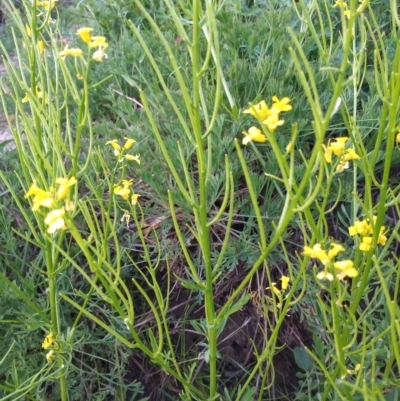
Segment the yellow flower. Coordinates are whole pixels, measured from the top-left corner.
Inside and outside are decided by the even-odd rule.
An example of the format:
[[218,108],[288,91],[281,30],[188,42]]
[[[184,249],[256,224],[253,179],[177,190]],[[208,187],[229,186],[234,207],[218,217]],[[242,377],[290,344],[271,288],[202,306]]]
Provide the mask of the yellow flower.
[[350,268],[345,270],[344,270],[337,274],[336,277],[340,280],[342,280],[347,277],[353,278],[358,276],[358,271],[354,268]]
[[131,217],[129,213],[125,211],[125,212],[121,219],[121,222],[124,222],[125,221],[127,225],[127,227],[128,227]]
[[354,149],[350,148],[348,149],[346,149],[342,157],[342,160],[345,161],[355,160],[360,159],[360,155],[359,157],[355,152]]
[[288,287],[289,281],[290,283],[290,278],[286,276],[283,276],[280,278],[281,282],[281,286],[282,290],[286,290]]
[[324,156],[327,163],[331,164],[332,162],[332,148],[328,146],[327,148],[323,143],[322,146],[324,149]]
[[121,147],[118,143],[118,140],[111,140],[106,142],[106,145],[110,144],[114,149],[114,152],[115,156],[119,156],[120,155]]
[[345,145],[348,139],[348,137],[339,137],[334,139],[337,142],[330,142],[328,145],[328,147],[330,147],[333,153],[337,156],[341,156],[345,150]]
[[[38,99],[43,99],[44,95],[44,92],[39,90],[38,87],[36,87],[35,94]],[[27,93],[23,99],[22,98],[22,103],[25,103],[30,101],[29,95]],[[46,105],[47,104],[47,100],[45,100]]]
[[349,235],[352,236],[359,234],[362,235],[366,235],[371,234],[372,230],[372,228],[367,219],[363,221],[356,221],[353,226],[349,226]]
[[352,268],[354,264],[353,263],[351,260],[342,260],[344,261],[339,261],[334,263],[334,267],[337,269],[342,271],[345,270]]
[[342,8],[346,8],[348,7],[346,2],[339,0],[333,5],[333,8],[339,7]]
[[122,180],[122,186],[120,185],[116,186],[113,191],[114,193],[115,194],[120,196],[125,200],[129,199],[130,189],[129,187],[132,185],[133,181],[134,180]]
[[[368,230],[365,230],[363,235],[370,234],[369,236],[363,236],[362,241],[362,242],[359,247],[360,250],[365,251],[369,251],[371,247],[373,239],[372,235],[373,233],[372,227],[369,223],[365,222],[368,226]],[[384,246],[387,242],[387,238],[384,234],[385,228],[383,225],[380,229],[379,234],[377,240],[377,244]]]
[[396,136],[396,141],[399,145],[400,141],[400,131],[399,131]]
[[349,168],[349,162],[345,162],[341,161],[341,163],[340,161],[336,168],[336,172],[338,173],[342,173],[344,170]]
[[242,141],[242,144],[245,145],[252,141],[256,142],[260,142],[262,143],[267,141],[267,137],[263,134],[261,130],[253,126],[249,128],[248,132],[242,132],[245,136]]
[[360,250],[365,251],[369,251],[371,247],[373,238],[365,236],[364,238],[363,236],[362,242],[359,247]]
[[68,179],[66,178],[58,178],[56,179],[56,183],[60,185],[57,191],[57,199],[62,200],[60,199],[64,199],[67,195],[70,187],[76,184],[77,182],[76,177],[72,177]]
[[113,193],[120,196],[125,200],[127,200],[129,196],[130,192],[130,190],[131,189],[120,186],[116,186],[114,189]]
[[48,363],[49,363],[54,355],[54,350],[50,350],[46,355],[46,359]]
[[384,234],[385,228],[383,225],[380,229],[380,232],[378,236],[377,243],[384,246],[386,244],[387,238]]
[[255,105],[251,106],[243,111],[244,114],[250,114],[254,117],[260,120],[263,120],[267,118],[270,114],[269,108],[268,107],[265,101],[264,100],[259,103]]
[[333,259],[335,257],[341,252],[345,250],[345,249],[341,244],[333,243],[329,246],[331,246],[331,248],[328,252],[328,255],[329,259]]
[[32,31],[29,25],[27,24],[25,24],[26,30],[29,37],[33,36],[32,35]]
[[129,150],[133,145],[133,144],[137,142],[134,139],[126,138],[125,137],[126,141],[123,147],[125,150]]
[[55,7],[56,3],[59,0],[52,0],[48,1],[44,0],[45,1],[38,1],[35,3],[39,6],[41,6],[47,11],[53,9]]
[[103,48],[100,47],[97,51],[95,51],[92,57],[95,61],[100,62],[104,61],[103,60],[103,58],[108,58],[107,54],[105,53]]
[[104,51],[108,46],[108,45],[106,42],[106,38],[102,36],[94,36],[92,37],[91,38],[91,43],[89,44],[90,48],[97,48],[101,47]]
[[66,201],[65,204],[65,209],[67,212],[72,211],[75,209],[75,205],[74,202],[70,201]]
[[358,12],[356,13],[362,13],[366,7],[369,3],[369,0],[360,0],[360,1],[362,4],[358,7],[356,11]]
[[93,30],[93,28],[84,27],[79,29],[78,29],[76,33],[80,36],[83,41],[88,44],[91,42],[91,37],[90,32],[94,31]]
[[274,103],[272,105],[272,110],[275,110],[279,112],[289,111],[292,110],[292,106],[288,103],[290,103],[290,98],[288,97],[284,97],[283,99],[279,100],[279,98],[277,96],[273,96],[272,99]]
[[45,191],[36,186],[36,180],[34,180],[31,186],[28,191],[25,195],[25,199],[31,196],[34,196],[33,200],[33,204],[32,211],[36,211],[42,206],[47,208],[51,208],[52,207],[54,203],[54,199],[53,194],[52,192]]
[[351,277],[352,278],[358,276],[358,272],[354,267],[354,265],[352,261],[348,260],[344,260],[344,261],[335,262],[334,265],[335,269],[339,270],[339,273],[335,276],[340,280],[342,280],[347,277]]
[[131,198],[131,202],[134,207],[137,204],[138,200],[138,198],[142,195],[136,194],[132,194]]
[[62,208],[60,209],[56,209],[50,212],[46,217],[44,221],[48,228],[47,233],[52,234],[61,228],[62,230],[66,229],[64,218],[65,214],[65,210],[66,209]]
[[136,156],[130,155],[126,155],[125,158],[126,160],[131,161],[136,161],[139,165],[140,163],[140,155],[134,155]]
[[73,48],[69,49],[68,46],[69,45],[66,45],[63,51],[59,52],[59,56],[64,60],[66,56],[78,57],[82,56],[83,52],[81,49],[77,48]]
[[284,124],[284,120],[279,120],[279,114],[274,114],[276,113],[272,114],[265,120],[261,122],[266,126],[270,132],[274,132],[278,126],[280,126]]
[[333,276],[332,274],[326,271],[322,271],[318,273],[316,277],[320,280],[325,280],[332,281],[334,277]]
[[45,349],[49,348],[53,343],[54,341],[54,336],[53,332],[50,332],[45,338],[42,344],[42,348]]
[[275,295],[279,295],[278,296],[282,293],[281,292],[277,287],[273,286],[272,289],[275,294]]
[[355,365],[355,369],[353,370],[347,369],[347,373],[350,374],[355,374],[361,369],[361,365],[362,364],[358,363]]
[[344,10],[344,14],[349,20],[351,16],[351,10],[346,10],[345,12]]
[[354,149],[348,148],[350,149],[345,148],[348,137],[341,137],[334,139],[334,141],[329,141],[328,146],[322,145],[324,152],[324,156],[327,163],[332,164],[332,154],[334,154],[341,157],[339,164],[337,165],[336,172],[340,173],[349,167],[348,161],[353,160],[360,159],[360,157],[355,153]]
[[273,291],[275,295],[279,296],[281,293],[281,291],[276,287],[276,283],[272,283],[272,287],[271,288],[269,287],[265,289],[272,289],[272,291]]
[[128,180],[124,179],[123,178],[122,183],[125,186],[123,187],[128,187],[132,185],[133,183],[133,179]]
[[40,40],[38,42],[39,53],[42,54],[44,53],[45,47],[44,41]]
[[330,260],[325,250],[322,249],[320,244],[316,244],[311,248],[305,245],[304,249],[303,254],[312,258],[315,258],[320,260],[324,265],[328,263]]

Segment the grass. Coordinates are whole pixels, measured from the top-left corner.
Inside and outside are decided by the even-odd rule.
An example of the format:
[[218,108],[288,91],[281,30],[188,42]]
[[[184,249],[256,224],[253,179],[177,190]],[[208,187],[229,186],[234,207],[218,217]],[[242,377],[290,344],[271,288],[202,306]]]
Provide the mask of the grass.
[[[393,77],[399,58],[396,11],[383,2],[363,2],[364,9],[357,13],[358,1],[348,1],[353,16],[348,20],[342,8],[325,1],[231,1],[202,4],[198,1],[102,1],[60,3],[49,14],[55,23],[50,23],[43,8],[34,11],[29,3],[6,3],[1,50],[8,73],[1,77],[3,111],[8,117],[18,148],[1,154],[0,314],[3,343],[0,359],[0,399],[60,400],[276,400],[397,400],[399,384],[399,342],[398,179],[398,85]],[[269,106],[273,95],[290,97],[292,110],[279,114],[285,123],[274,131],[242,110],[265,99]],[[88,62],[94,50],[86,49],[82,58],[58,57],[64,46],[86,48],[75,30],[86,26],[107,39],[107,60]],[[25,196],[33,181],[49,193],[56,210],[63,210],[63,228],[49,235],[46,207],[34,212]],[[335,170],[341,154],[328,163],[322,145],[329,146],[344,135],[358,156],[340,175]],[[340,273],[334,264],[341,259],[353,262],[358,275],[331,281],[317,279],[318,272]],[[260,128],[269,141],[241,146],[243,135],[252,125]],[[319,243],[325,250],[338,241],[344,250],[326,261],[321,253],[303,251]],[[59,178],[77,178],[61,198],[51,190]],[[368,232],[350,237],[349,226],[377,217]],[[108,141],[117,140],[122,147],[128,137],[137,140],[133,147],[116,154]],[[132,179],[128,201],[114,191],[123,179]],[[372,248],[365,253],[359,249],[364,237],[371,237]],[[140,155],[140,163],[119,160],[121,154]],[[24,23],[45,28],[28,37]],[[40,346],[49,332],[56,337],[48,349]],[[209,56],[209,63],[200,80],[193,77]],[[47,43],[44,58],[37,48],[38,39]],[[39,97],[32,89],[32,81],[49,99]],[[140,195],[136,206],[129,200],[132,193]],[[338,95],[341,99],[341,107],[332,114]],[[291,278],[285,290],[282,277]],[[71,200],[75,209],[65,210]],[[208,41],[203,28],[212,36]],[[26,93],[30,101],[21,102]],[[213,124],[213,110],[218,110]]]

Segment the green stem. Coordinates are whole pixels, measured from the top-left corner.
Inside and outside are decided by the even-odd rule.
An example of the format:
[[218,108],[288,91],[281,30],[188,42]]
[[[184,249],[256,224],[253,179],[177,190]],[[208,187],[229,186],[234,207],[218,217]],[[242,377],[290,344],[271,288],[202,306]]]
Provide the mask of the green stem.
[[[36,86],[36,65],[37,67],[36,59],[37,49],[33,48],[30,52],[29,61],[30,59],[31,84],[31,89],[35,96],[37,95]],[[37,10],[36,1],[34,1],[32,12],[32,35],[34,46],[37,46],[38,40],[37,17]],[[42,136],[42,132],[41,128],[39,115],[34,107],[31,108],[35,124],[35,128],[38,142],[41,146],[43,140]],[[44,172],[44,166],[42,156],[39,160],[40,170]]]
[[[58,308],[58,296],[56,286],[56,272],[55,274],[57,260],[53,259],[53,249],[52,244],[50,240],[46,240],[45,256],[47,268],[47,274],[49,285],[49,299],[50,309],[51,325],[51,329],[54,334],[56,338],[61,334],[61,322],[59,317]],[[66,376],[62,373],[59,378],[61,395],[61,401],[67,401],[68,397],[67,392],[67,387]],[[58,367],[62,369],[63,362],[62,358],[58,358]]]
[[200,69],[199,57],[200,49],[200,29],[201,7],[200,0],[193,0],[193,35],[191,52],[192,58],[192,83],[193,91],[192,106],[193,118],[192,122],[196,141],[196,149],[199,172],[199,183],[200,201],[197,215],[199,219],[196,223],[199,236],[199,240],[204,262],[206,281],[206,286],[204,294],[205,298],[205,310],[209,348],[209,367],[210,371],[209,398],[211,399],[215,396],[216,392],[217,368],[216,370],[217,354],[217,328],[215,316],[215,310],[213,286],[213,275],[211,263],[210,240],[210,235],[208,223],[207,196],[206,177],[207,179],[207,165],[202,134],[200,110],[200,95],[201,91],[199,75]]

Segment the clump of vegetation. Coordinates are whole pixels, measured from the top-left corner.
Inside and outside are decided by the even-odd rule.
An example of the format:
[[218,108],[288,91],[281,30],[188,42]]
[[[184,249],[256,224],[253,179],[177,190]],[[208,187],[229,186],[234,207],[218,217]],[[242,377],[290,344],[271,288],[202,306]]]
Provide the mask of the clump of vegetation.
[[400,264],[396,253],[399,239],[399,196],[398,171],[400,138],[398,60],[400,56],[399,21],[395,4],[373,4],[369,0],[325,1],[214,2],[209,0],[111,2],[107,0],[61,5],[54,1],[24,1],[17,5],[7,0],[4,7],[7,39],[0,42],[4,63],[0,96],[15,148],[12,152],[1,149],[1,204],[0,269],[2,337],[0,400],[63,400],[276,400],[397,400],[399,395],[399,296]]

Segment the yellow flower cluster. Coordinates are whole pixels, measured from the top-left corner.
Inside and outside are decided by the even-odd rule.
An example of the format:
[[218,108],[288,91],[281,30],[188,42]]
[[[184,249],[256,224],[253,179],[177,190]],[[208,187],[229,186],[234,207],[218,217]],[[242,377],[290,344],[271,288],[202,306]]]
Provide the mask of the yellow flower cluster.
[[[130,138],[125,138],[125,143],[122,147],[116,139],[105,143],[111,145],[114,150],[114,154],[118,157],[118,162],[122,162],[124,160],[131,161],[135,161],[140,165],[140,154],[134,156],[126,153],[133,145],[136,141]],[[131,199],[131,204],[135,206],[137,202],[140,195],[133,193],[130,188],[133,183],[133,180],[127,180],[123,179],[121,183],[115,187],[113,191],[115,195],[121,196],[125,200]]]
[[[54,343],[54,336],[53,332],[50,332],[45,338],[42,344],[42,348],[45,349],[47,349],[51,347]],[[54,354],[54,350],[52,349],[46,354],[46,358],[47,362],[50,362]]]
[[351,12],[348,8],[347,2],[339,0],[333,5],[333,8],[340,7],[338,8],[342,8],[346,11],[344,11],[344,15],[349,19],[351,14]]
[[45,349],[47,349],[53,344],[54,340],[54,335],[51,331],[45,338],[42,344],[42,348]]
[[346,370],[348,374],[352,374],[353,375],[357,374],[357,373],[361,368],[361,364],[359,363],[357,363],[354,368],[355,369],[348,369]]
[[[35,92],[37,98],[39,99],[43,99],[45,96],[43,91],[40,91],[37,86]],[[26,103],[30,101],[29,96],[28,94],[25,94],[25,96],[22,100],[22,103]],[[47,104],[47,101],[45,97],[45,103]]]
[[128,200],[130,195],[131,197],[131,203],[134,207],[137,203],[138,199],[141,196],[138,194],[136,194],[132,192],[132,196],[131,194],[131,190],[130,188],[133,183],[133,180],[127,180],[123,179],[122,182],[122,186],[121,184],[116,186],[115,187],[113,191],[115,195],[121,196],[124,200]]
[[[42,56],[43,55],[45,48],[45,42],[42,40],[38,40],[38,46],[39,52]],[[25,24],[25,26],[27,33],[29,37],[32,37],[32,31],[29,25],[27,24]]]
[[350,148],[346,148],[346,143],[349,138],[347,137],[339,137],[332,140],[334,141],[329,140],[328,146],[322,145],[325,151],[324,156],[327,163],[332,164],[332,153],[336,156],[340,157],[336,170],[339,174],[349,167],[349,161],[354,160],[360,159],[360,157],[355,153],[354,149]]
[[48,1],[44,0],[45,1],[40,1],[36,0],[36,5],[44,8],[44,10],[48,11],[54,8],[58,0],[52,0]]
[[[341,244],[335,243],[331,243],[328,251],[322,248],[321,244],[316,243],[312,248],[305,245],[304,249],[303,254],[312,258],[317,259],[324,265],[324,270],[317,274],[317,278],[321,280],[327,280],[332,281],[334,278],[334,274],[340,281],[347,277],[354,277],[358,276],[358,271],[354,267],[352,260],[333,261],[339,253],[344,251],[345,249]],[[333,275],[331,271],[335,272]]]
[[[373,226],[368,218],[362,221],[356,221],[353,226],[349,227],[349,236],[362,235],[362,241],[359,247],[359,249],[365,252],[370,250],[372,244],[373,238]],[[377,240],[377,244],[384,246],[386,244],[387,238],[384,233],[385,233],[385,226],[381,226],[379,230],[379,234]],[[376,216],[373,216],[373,223],[375,224],[376,220]]]
[[[337,0],[333,6],[333,8],[339,7],[340,8],[344,9],[344,15],[349,19],[350,19],[351,13],[351,11],[348,6],[346,1],[338,0]],[[359,7],[357,8],[356,13],[362,13],[368,4],[369,0],[359,0],[360,4],[361,3]]]
[[[278,289],[275,282],[272,283],[272,287],[271,288],[275,295],[279,295],[278,296],[287,289],[290,281],[290,277],[282,275],[280,279],[281,281],[281,289]],[[270,289],[270,287],[265,288],[268,289]]]
[[[256,118],[272,133],[280,126],[284,124],[284,120],[281,120],[279,116],[281,112],[293,110],[290,104],[290,100],[287,96],[280,100],[277,96],[273,96],[272,99],[273,103],[270,109],[264,100],[257,104],[249,107],[242,112],[245,114],[249,114]],[[253,126],[249,128],[248,132],[243,132],[244,136],[242,143],[245,145],[252,141],[257,142],[266,142],[267,138],[259,128]]]
[[[107,58],[107,54],[105,52],[108,46],[108,44],[105,37],[101,36],[91,36],[91,32],[93,31],[93,28],[84,27],[77,30],[77,35],[79,35],[83,42],[87,43],[90,49],[96,49],[91,58],[98,62],[102,62],[104,58]],[[66,56],[79,57],[83,55],[83,51],[79,48],[73,48],[69,49],[67,44],[62,52],[58,53],[63,60]]]
[[[38,211],[42,207],[53,210],[46,215],[44,222],[48,226],[47,233],[52,234],[61,229],[66,229],[65,222],[65,213],[74,209],[74,203],[66,199],[69,192],[69,188],[78,183],[75,177],[70,178],[57,178],[56,183],[58,187],[57,190],[52,187],[48,192],[38,187],[35,180],[25,195],[26,198],[33,196],[33,204],[32,211]],[[60,206],[60,201],[64,201],[64,205]]]
[[108,141],[107,140],[106,145],[110,145],[113,147],[115,156],[117,156],[119,162],[122,162],[124,159],[128,161],[136,161],[139,165],[140,163],[140,155],[135,155],[135,156],[127,154],[124,155],[125,151],[129,150],[133,145],[133,144],[137,142],[133,139],[127,138],[123,138],[126,140],[125,144],[121,147],[116,139],[114,140]]

